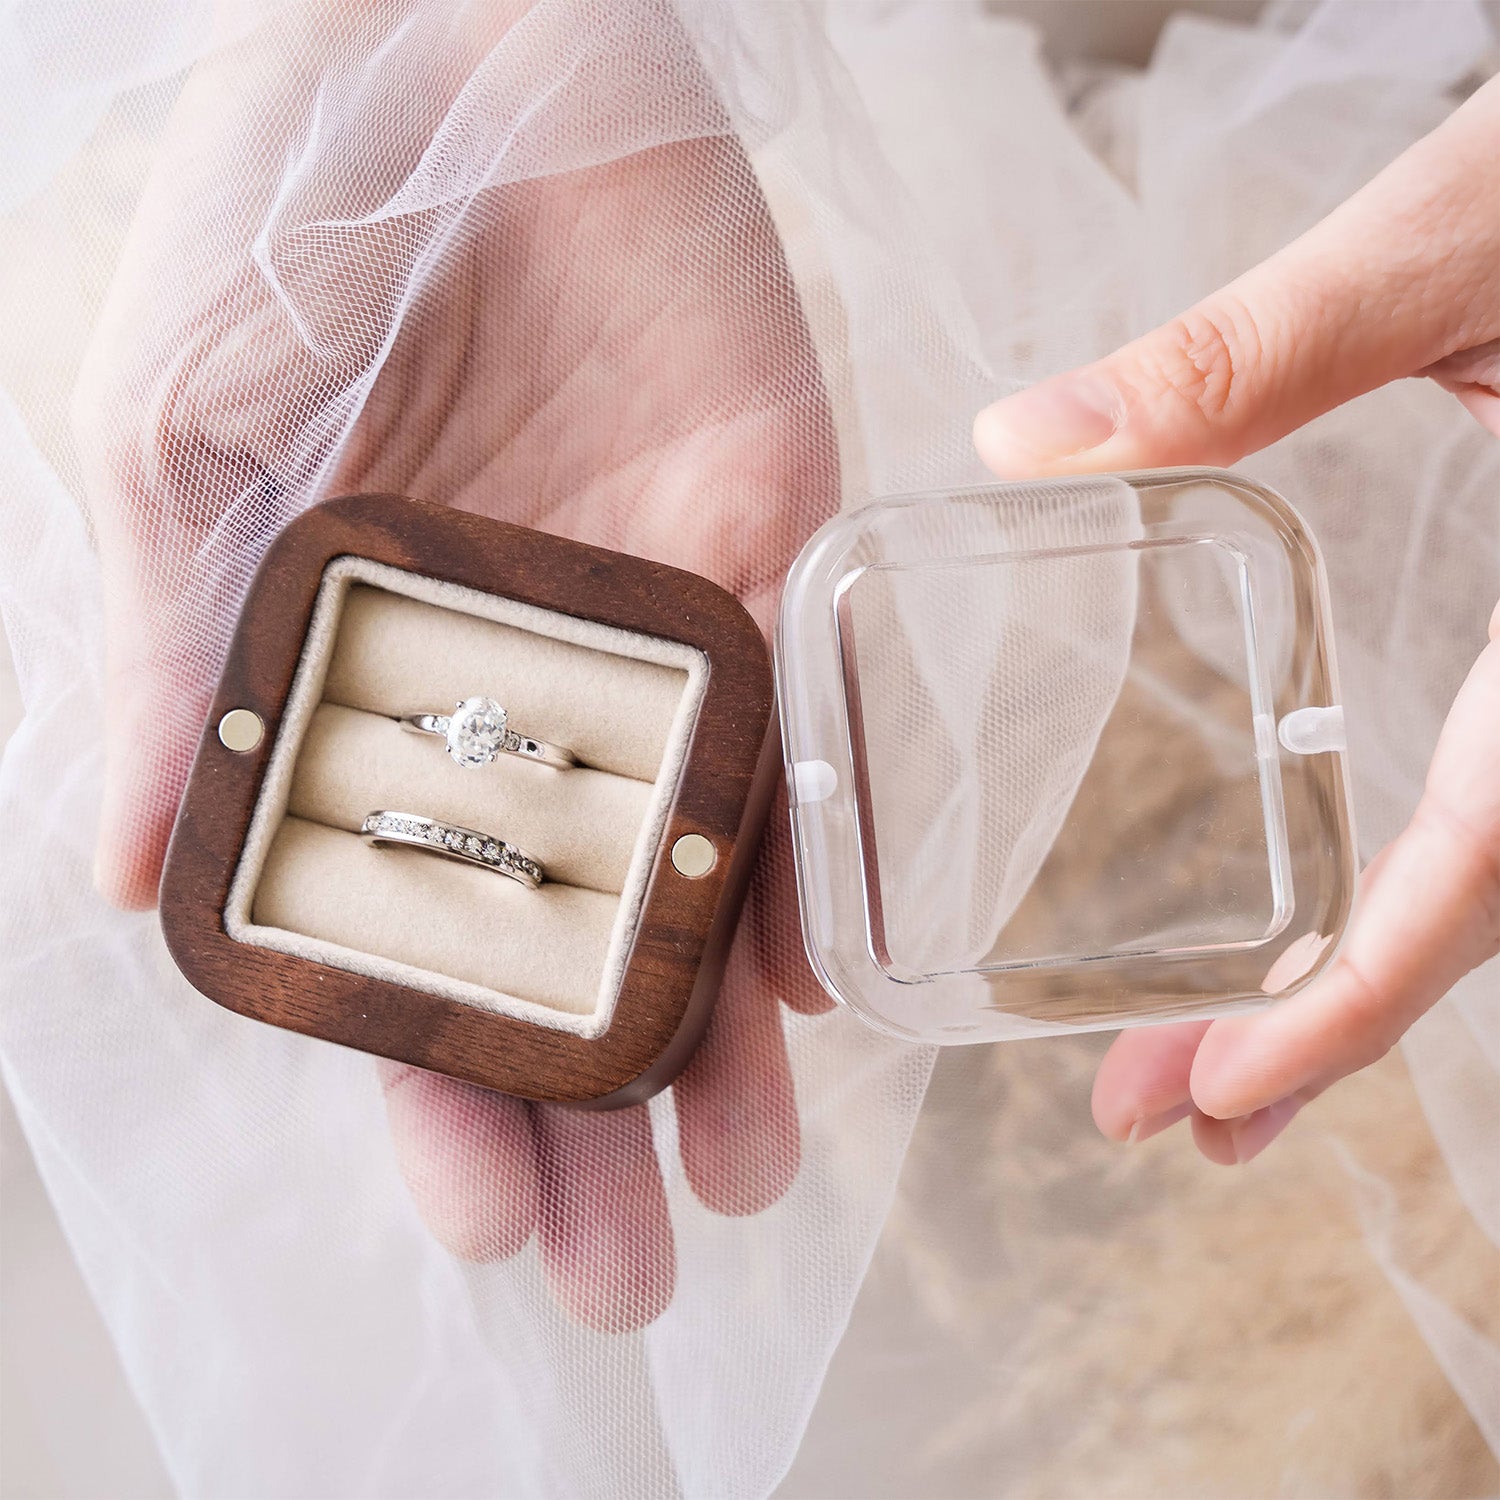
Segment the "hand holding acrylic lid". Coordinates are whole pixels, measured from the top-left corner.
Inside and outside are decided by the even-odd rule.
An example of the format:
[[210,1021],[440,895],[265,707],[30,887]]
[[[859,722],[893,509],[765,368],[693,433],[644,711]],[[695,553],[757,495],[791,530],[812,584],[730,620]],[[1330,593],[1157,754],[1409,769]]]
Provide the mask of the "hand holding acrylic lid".
[[[1500,436],[1500,93],[1494,80],[1339,209],[1275,256],[1177,318],[1099,362],[994,404],[975,420],[975,441],[986,463],[1004,478],[1233,462],[1346,401],[1405,376],[1429,375],[1455,394],[1483,425]],[[1202,1153],[1224,1165],[1251,1159],[1275,1137],[1303,1104],[1334,1082],[1380,1058],[1461,977],[1500,951],[1500,613],[1496,608],[1485,647],[1452,707],[1411,825],[1367,868],[1353,926],[1335,963],[1305,990],[1265,1013],[1121,1034],[1098,1070],[1093,1109],[1100,1128],[1114,1139],[1140,1140],[1190,1116]]]

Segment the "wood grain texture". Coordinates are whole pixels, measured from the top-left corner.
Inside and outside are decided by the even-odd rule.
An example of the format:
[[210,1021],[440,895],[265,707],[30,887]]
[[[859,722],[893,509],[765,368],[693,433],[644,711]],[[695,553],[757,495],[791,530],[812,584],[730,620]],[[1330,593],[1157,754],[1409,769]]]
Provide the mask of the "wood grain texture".
[[[161,920],[169,950],[187,978],[211,1000],[259,1020],[526,1098],[608,1108],[639,1102],[670,1083],[700,1039],[716,995],[779,768],[770,659],[757,625],[734,597],[704,578],[670,567],[400,496],[368,495],[328,500],[292,522],[271,546],[251,586],[211,708],[172,837],[161,889]],[[536,606],[694,647],[708,657],[709,674],[677,792],[663,831],[611,1023],[603,1035],[589,1040],[471,1007],[453,1000],[230,939],[222,916],[327,565],[347,554]],[[236,755],[219,744],[216,725],[235,706],[260,714],[268,731],[255,751]],[[699,879],[684,879],[670,864],[671,845],[689,831],[708,836],[720,855],[714,870]]]

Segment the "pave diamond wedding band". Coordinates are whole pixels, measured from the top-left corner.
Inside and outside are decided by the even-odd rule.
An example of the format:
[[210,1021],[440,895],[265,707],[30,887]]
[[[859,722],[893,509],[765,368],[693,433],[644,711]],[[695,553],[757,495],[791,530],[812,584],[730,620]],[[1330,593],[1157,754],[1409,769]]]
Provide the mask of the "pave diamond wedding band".
[[470,829],[409,813],[377,810],[367,814],[360,830],[362,837],[374,844],[406,845],[453,860],[482,867],[511,878],[532,889],[539,888],[545,877],[541,864],[502,839]]
[[451,715],[420,713],[403,716],[400,721],[404,728],[445,739],[449,755],[462,767],[473,768],[488,764],[503,754],[511,754],[532,762],[559,769],[574,765],[576,761],[571,752],[559,746],[521,734],[510,727],[506,709],[492,698],[477,696],[460,701]]

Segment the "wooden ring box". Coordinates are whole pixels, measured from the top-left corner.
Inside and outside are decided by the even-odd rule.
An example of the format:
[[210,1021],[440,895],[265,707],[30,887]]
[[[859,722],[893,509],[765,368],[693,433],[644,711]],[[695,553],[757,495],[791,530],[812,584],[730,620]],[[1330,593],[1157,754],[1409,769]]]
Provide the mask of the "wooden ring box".
[[[770,659],[758,626],[733,596],[695,574],[402,496],[330,499],[294,520],[273,542],[250,587],[184,795],[162,879],[160,916],[171,955],[206,996],[247,1016],[521,1097],[605,1108],[634,1103],[667,1086],[689,1057],[711,1013],[779,768]],[[506,705],[515,729],[575,749],[582,765],[562,771],[505,756],[479,769],[456,766],[440,741],[401,730],[400,713],[449,712],[461,697],[484,694]],[[418,850],[372,846],[357,835],[362,814],[377,807],[443,819],[507,839],[541,860],[550,877],[540,890]]]

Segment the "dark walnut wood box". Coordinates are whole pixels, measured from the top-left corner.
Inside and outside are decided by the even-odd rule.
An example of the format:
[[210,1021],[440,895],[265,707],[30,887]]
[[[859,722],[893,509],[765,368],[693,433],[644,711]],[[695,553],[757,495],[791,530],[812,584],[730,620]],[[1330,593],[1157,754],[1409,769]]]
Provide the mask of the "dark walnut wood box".
[[[760,630],[736,598],[704,578],[669,567],[397,495],[331,499],[294,520],[273,543],[252,583],[206,723],[173,834],[161,887],[161,919],[168,947],[185,976],[207,997],[248,1017],[529,1099],[608,1109],[641,1101],[670,1083],[697,1046],[714,1003],[779,770],[771,664]],[[305,733],[286,714],[326,574],[346,559],[359,559],[515,603],[693,649],[707,666],[671,786],[658,781],[657,845],[639,844],[634,857],[639,903],[607,1022],[597,1035],[579,1035],[431,991],[231,936],[225,913],[273,758],[301,753],[297,744],[276,749],[286,716],[288,738]],[[249,749],[230,749],[220,725],[238,709],[257,715],[265,730]],[[426,853],[407,850],[405,858],[442,863]],[[473,871],[481,879],[504,882],[502,875]]]

